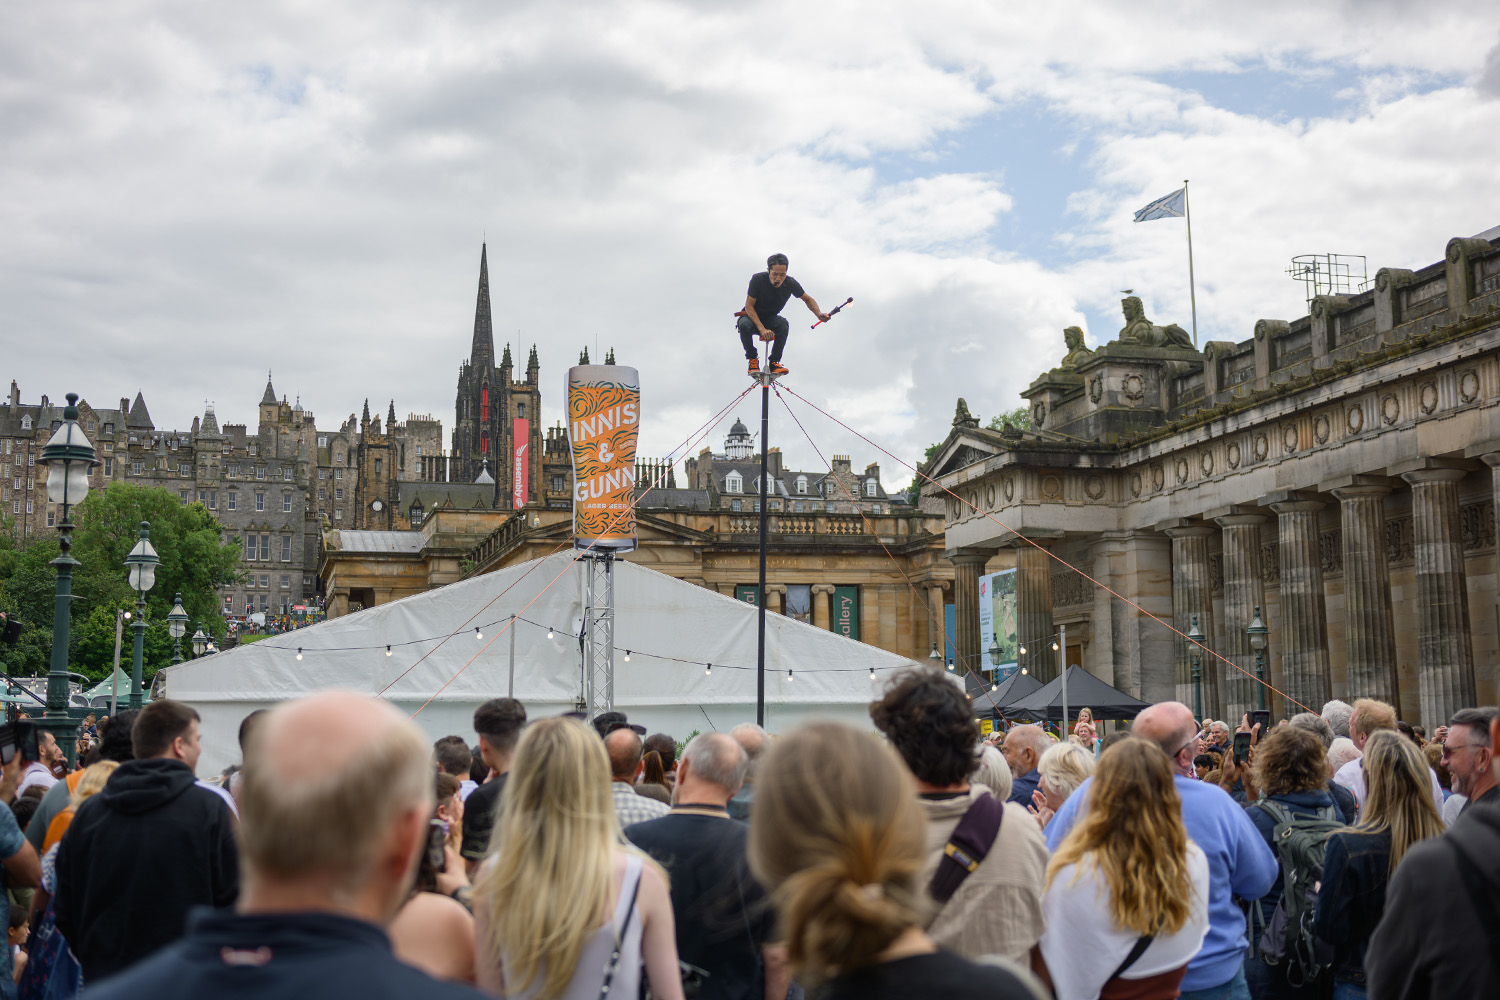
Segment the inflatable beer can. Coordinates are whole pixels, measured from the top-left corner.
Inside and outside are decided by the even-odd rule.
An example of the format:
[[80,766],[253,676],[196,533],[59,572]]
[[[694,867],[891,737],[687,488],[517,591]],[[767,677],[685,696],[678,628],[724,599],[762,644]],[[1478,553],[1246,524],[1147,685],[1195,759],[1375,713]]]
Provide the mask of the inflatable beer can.
[[575,548],[626,553],[637,548],[634,505],[637,442],[640,418],[639,372],[633,367],[609,365],[582,365],[568,369],[568,429],[574,479],[574,522]]

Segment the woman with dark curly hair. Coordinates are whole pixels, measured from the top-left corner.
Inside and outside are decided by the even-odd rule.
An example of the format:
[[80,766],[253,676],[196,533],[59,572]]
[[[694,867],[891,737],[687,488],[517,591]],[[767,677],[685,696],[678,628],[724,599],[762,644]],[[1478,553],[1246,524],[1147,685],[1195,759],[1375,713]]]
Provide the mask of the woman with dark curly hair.
[[[1033,1000],[1035,987],[1023,970],[976,963],[939,948],[921,928],[928,909],[923,870],[927,851],[924,817],[914,798],[914,782],[888,749],[868,734],[841,723],[823,722],[803,724],[774,743],[759,763],[756,802],[750,825],[748,849],[752,871],[770,895],[778,914],[793,973],[802,984],[817,984],[823,1000],[892,1000],[923,996],[963,1000]],[[1008,825],[1036,827],[1021,816],[1007,816]]]
[[[1326,753],[1320,739],[1314,733],[1295,726],[1278,727],[1257,746],[1252,783],[1247,781],[1247,793],[1258,787],[1262,800],[1246,807],[1250,818],[1274,853],[1275,849],[1274,830],[1282,816],[1329,819],[1347,823],[1353,818],[1342,814],[1327,786],[1329,771]],[[1252,996],[1259,998],[1313,997],[1326,995],[1327,983],[1321,981],[1294,988],[1288,981],[1284,966],[1265,963],[1258,950],[1259,928],[1270,920],[1283,893],[1285,872],[1279,870],[1271,890],[1251,906],[1259,906],[1262,920],[1254,924],[1257,933],[1251,935],[1254,954],[1246,959],[1245,972]]]
[[1042,930],[1041,896],[1048,852],[1039,827],[1022,806],[1011,802],[996,804],[987,788],[969,783],[977,764],[978,727],[965,694],[942,673],[919,668],[898,674],[870,712],[875,725],[886,736],[916,779],[918,798],[927,818],[927,862],[918,884],[928,885],[945,855],[945,845],[971,808],[1001,816],[988,853],[928,919],[927,929],[935,942],[971,959],[997,954],[1022,963]]

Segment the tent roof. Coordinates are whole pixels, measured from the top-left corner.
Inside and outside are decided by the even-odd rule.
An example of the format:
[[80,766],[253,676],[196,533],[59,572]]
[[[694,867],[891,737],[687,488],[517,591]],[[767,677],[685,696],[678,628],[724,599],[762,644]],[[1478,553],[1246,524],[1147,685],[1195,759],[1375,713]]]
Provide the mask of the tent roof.
[[[563,552],[163,669],[158,696],[185,700],[204,714],[205,770],[238,759],[234,728],[253,709],[331,686],[382,695],[436,736],[460,732],[472,740],[472,712],[481,702],[513,691],[532,719],[573,710],[583,690],[580,642],[586,563]],[[624,560],[614,560],[614,705],[633,719],[681,738],[694,729],[720,729],[755,719],[757,610],[754,606]],[[867,705],[894,670],[913,664],[911,660],[771,612],[766,627],[766,726],[773,729],[814,715],[839,717],[868,726]]]
[[[1066,674],[1068,712],[1072,714],[1082,707],[1089,707],[1095,719],[1124,720],[1132,719],[1149,704],[1117,690],[1075,664],[1068,667]],[[1031,694],[1007,706],[1006,711],[1054,721],[1061,720],[1063,712],[1062,697],[1062,677],[1054,679]]]
[[1031,694],[1043,686],[1034,676],[1015,670],[991,692],[989,686],[976,681],[973,673],[965,673],[965,687],[978,713],[988,713],[1010,714],[1009,707],[1012,703]]
[[[117,666],[113,675],[119,680],[118,695],[122,702],[129,697],[132,680],[130,672],[123,667]],[[91,700],[98,697],[110,695],[112,690],[112,679],[109,675],[105,679],[84,694]]]

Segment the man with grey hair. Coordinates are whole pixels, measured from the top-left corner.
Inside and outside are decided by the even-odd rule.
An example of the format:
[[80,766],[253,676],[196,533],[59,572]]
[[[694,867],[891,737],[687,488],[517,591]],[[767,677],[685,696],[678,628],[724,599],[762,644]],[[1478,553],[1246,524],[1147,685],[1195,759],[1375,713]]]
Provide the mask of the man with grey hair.
[[[1306,730],[1316,735],[1327,751],[1332,745],[1335,739],[1331,725],[1321,716],[1311,712],[1303,712],[1292,717],[1287,723],[1290,727]],[[1331,779],[1335,770],[1331,770],[1327,786],[1342,816],[1351,821],[1357,814],[1357,804],[1352,792]]]
[[1020,725],[1012,728],[1007,732],[1002,752],[1012,774],[1012,788],[1007,800],[1028,809],[1033,803],[1032,795],[1037,789],[1040,778],[1038,767],[1041,757],[1052,744],[1046,733],[1038,725]]
[[749,761],[749,767],[739,790],[728,803],[728,810],[733,819],[748,822],[754,799],[754,775],[756,763],[767,747],[769,738],[765,730],[758,725],[751,723],[742,723],[731,728],[730,735],[739,744],[746,754]]
[[384,927],[409,896],[433,805],[433,780],[426,737],[394,707],[375,698],[344,692],[330,692],[283,704],[270,712],[254,730],[245,758],[240,836],[243,889],[236,911],[200,911],[192,916],[185,936],[124,973],[90,986],[90,1000],[173,1000],[214,996],[278,998],[306,991],[374,999],[478,998],[472,990],[440,982],[394,958]]
[[1331,771],[1335,774],[1348,763],[1361,758],[1362,753],[1352,740],[1346,737],[1336,737],[1330,745],[1328,752],[1329,766]]
[[625,837],[659,861],[669,874],[679,959],[706,972],[705,993],[717,997],[783,1000],[790,982],[784,947],[771,942],[775,924],[763,891],[749,871],[746,848],[748,827],[731,819],[726,806],[744,779],[750,760],[739,741],[721,732],[700,733],[687,745],[679,763],[671,814],[627,827]]
[[1329,725],[1335,737],[1351,738],[1350,721],[1353,714],[1353,707],[1343,700],[1336,699],[1326,702],[1322,709],[1321,716]]

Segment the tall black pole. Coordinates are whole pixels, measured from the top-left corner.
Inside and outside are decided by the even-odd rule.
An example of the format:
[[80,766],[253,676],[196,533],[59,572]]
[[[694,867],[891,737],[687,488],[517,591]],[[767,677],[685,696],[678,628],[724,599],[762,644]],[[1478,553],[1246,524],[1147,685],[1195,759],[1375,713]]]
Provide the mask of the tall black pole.
[[767,477],[768,463],[767,450],[770,376],[762,374],[760,378],[762,385],[762,405],[760,434],[762,445],[760,474],[759,565],[759,578],[757,595],[758,613],[757,676],[757,725],[764,726],[765,720],[765,643],[766,621],[766,578],[768,523],[768,484]]

